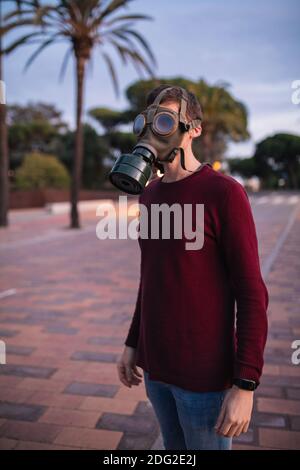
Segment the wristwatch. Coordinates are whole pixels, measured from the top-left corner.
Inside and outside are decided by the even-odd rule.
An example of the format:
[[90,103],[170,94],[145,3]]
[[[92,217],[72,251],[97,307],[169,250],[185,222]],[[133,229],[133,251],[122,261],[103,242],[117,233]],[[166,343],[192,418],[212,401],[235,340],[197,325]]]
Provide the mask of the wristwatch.
[[235,378],[233,381],[233,384],[237,386],[239,388],[244,390],[253,391],[257,388],[258,384],[255,381],[246,379],[239,378]]

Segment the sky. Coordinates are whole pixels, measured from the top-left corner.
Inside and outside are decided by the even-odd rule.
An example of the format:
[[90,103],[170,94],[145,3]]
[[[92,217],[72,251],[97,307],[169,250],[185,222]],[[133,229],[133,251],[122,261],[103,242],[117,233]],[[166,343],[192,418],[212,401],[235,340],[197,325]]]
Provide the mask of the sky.
[[[252,156],[257,142],[268,136],[278,132],[300,133],[300,105],[292,102],[292,82],[300,79],[300,0],[222,0],[133,0],[126,9],[121,9],[120,13],[139,13],[151,15],[154,20],[138,22],[135,28],[145,37],[154,52],[158,65],[155,71],[158,77],[169,78],[180,76],[193,80],[205,79],[211,85],[221,82],[230,83],[229,91],[247,106],[251,138],[246,142],[230,145],[226,154],[230,157]],[[70,60],[64,79],[61,83],[58,78],[62,61],[68,45],[58,44],[44,50],[24,74],[23,69],[25,62],[36,46],[24,46],[6,58],[4,66],[4,74],[8,104],[24,104],[39,101],[55,104],[63,113],[63,118],[74,129],[75,111],[74,62]],[[124,66],[113,49],[107,46],[106,51],[110,53],[118,73],[121,93],[116,97],[108,71],[99,49],[94,52],[87,76],[84,105],[85,111],[93,107],[102,106],[124,110],[128,105],[124,92],[128,86],[140,78],[148,78],[146,74],[139,76],[132,65]],[[10,41],[12,35],[5,40],[7,45]]]

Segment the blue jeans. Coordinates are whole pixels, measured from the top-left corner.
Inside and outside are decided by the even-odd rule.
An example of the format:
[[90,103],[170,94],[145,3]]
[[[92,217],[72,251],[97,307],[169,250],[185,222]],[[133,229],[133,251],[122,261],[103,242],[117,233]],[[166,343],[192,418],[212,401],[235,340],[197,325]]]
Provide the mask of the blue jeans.
[[214,427],[218,417],[226,391],[214,392],[194,392],[163,382],[154,380],[150,380],[148,372],[143,370],[146,394],[151,403],[159,423],[161,430],[165,450],[231,450],[232,438],[221,436],[215,432]]

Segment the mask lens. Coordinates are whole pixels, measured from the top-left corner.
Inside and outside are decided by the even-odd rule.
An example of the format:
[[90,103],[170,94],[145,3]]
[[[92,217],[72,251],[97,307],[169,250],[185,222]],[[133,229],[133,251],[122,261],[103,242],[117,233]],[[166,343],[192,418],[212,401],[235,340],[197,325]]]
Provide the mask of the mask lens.
[[135,119],[133,125],[133,130],[134,134],[139,135],[140,135],[144,128],[145,124],[145,118],[143,114],[139,114]]
[[153,128],[155,132],[161,135],[166,135],[170,134],[175,130],[175,126],[176,124],[174,118],[169,114],[165,113],[161,113],[157,115],[156,115],[153,122]]

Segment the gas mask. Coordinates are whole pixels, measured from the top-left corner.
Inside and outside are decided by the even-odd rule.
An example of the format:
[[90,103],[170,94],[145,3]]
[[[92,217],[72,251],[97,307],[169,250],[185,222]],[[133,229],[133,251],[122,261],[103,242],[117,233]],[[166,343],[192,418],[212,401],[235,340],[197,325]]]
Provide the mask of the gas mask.
[[184,160],[184,150],[180,146],[184,133],[193,128],[201,126],[201,119],[195,119],[188,122],[186,116],[188,97],[186,90],[181,88],[182,93],[179,113],[159,105],[166,91],[173,88],[169,87],[160,92],[153,103],[144,111],[136,116],[133,125],[133,132],[139,138],[131,154],[124,154],[119,157],[115,163],[109,175],[110,182],[119,189],[130,194],[140,194],[146,185],[152,174],[152,165],[158,167],[163,162],[172,162],[178,153],[180,153],[181,166],[186,170]]

